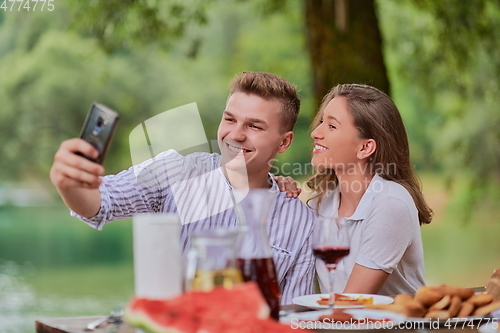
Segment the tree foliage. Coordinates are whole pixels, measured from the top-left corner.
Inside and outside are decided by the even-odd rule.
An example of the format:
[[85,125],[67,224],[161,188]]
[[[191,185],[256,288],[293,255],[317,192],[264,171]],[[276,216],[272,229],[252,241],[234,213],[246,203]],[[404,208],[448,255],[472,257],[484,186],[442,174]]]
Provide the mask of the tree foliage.
[[[305,164],[309,161],[308,125],[319,95],[314,91],[317,69],[335,49],[325,52],[313,63],[308,49],[306,1],[262,0],[222,2],[213,0],[167,1],[142,0],[126,1],[74,1],[67,8],[62,2],[49,17],[43,13],[11,13],[0,15],[0,139],[2,143],[0,164],[5,178],[46,177],[54,153],[61,140],[78,135],[90,102],[96,100],[121,111],[122,120],[107,161],[108,172],[119,171],[130,164],[127,139],[130,129],[155,114],[187,103],[198,102],[208,138],[213,139],[227,93],[228,80],[238,71],[251,70],[274,72],[297,84],[304,103],[297,128],[298,137],[282,161]],[[500,36],[500,5],[498,0],[476,0],[473,7],[469,1],[451,0],[434,1],[426,0],[375,0],[376,18],[381,30],[384,62],[388,69],[391,94],[402,112],[409,134],[413,160],[419,169],[440,170],[452,175],[454,170],[471,175],[467,203],[480,197],[482,184],[497,184],[500,170],[499,99],[500,58],[496,55],[496,42]],[[328,29],[339,29],[334,17]],[[378,44],[377,38],[367,33],[365,37]],[[324,5],[333,2],[317,0]],[[349,32],[341,38],[350,38]],[[356,68],[365,69],[363,63]]]
[[500,2],[495,0],[464,1],[446,0],[440,1],[420,0],[398,3],[391,0],[379,0],[382,26],[385,31],[388,62],[392,64],[392,77],[399,95],[408,95],[414,100],[400,101],[400,105],[409,105],[414,110],[411,127],[415,128],[413,139],[414,144],[420,142],[420,163],[438,167],[451,177],[450,181],[457,177],[467,176],[470,186],[465,190],[464,211],[471,211],[471,205],[483,198],[486,188],[491,185],[497,186],[500,176],[500,115],[498,111],[500,79],[500,63],[496,44],[500,37]]

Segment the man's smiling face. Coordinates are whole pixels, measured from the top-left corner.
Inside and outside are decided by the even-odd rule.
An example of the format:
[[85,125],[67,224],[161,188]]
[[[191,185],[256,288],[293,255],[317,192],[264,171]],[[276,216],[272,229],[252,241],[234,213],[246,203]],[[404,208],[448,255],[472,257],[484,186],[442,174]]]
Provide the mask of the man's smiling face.
[[222,156],[222,163],[227,169],[241,172],[246,169],[249,175],[269,172],[271,162],[277,153],[285,151],[291,142],[283,144],[288,132],[282,133],[280,114],[281,104],[276,101],[264,99],[256,95],[239,92],[235,92],[228,99],[218,131],[218,141]]

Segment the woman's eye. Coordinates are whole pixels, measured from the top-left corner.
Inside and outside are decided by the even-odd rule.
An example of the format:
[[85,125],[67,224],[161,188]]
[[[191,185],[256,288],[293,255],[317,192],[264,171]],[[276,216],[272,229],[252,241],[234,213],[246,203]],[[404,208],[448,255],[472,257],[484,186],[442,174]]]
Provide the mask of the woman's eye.
[[232,118],[226,118],[224,119],[228,122],[234,122],[234,119]]
[[336,126],[332,125],[328,125],[330,129],[336,129]]

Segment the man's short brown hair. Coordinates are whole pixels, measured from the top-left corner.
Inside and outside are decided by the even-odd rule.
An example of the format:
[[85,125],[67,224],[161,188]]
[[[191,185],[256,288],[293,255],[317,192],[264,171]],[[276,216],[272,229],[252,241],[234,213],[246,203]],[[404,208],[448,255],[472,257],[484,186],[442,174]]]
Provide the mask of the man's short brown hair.
[[296,87],[284,79],[274,74],[262,72],[254,72],[244,71],[233,79],[230,84],[230,95],[236,92],[242,92],[248,94],[254,94],[267,100],[275,100],[282,104],[281,115],[281,130],[285,132],[293,130],[297,119],[300,108],[300,99],[298,96]]

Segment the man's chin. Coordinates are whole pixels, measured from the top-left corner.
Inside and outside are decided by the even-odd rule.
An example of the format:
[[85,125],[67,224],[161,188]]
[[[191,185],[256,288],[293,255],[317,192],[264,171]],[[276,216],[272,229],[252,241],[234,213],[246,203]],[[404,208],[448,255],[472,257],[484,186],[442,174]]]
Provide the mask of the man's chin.
[[221,163],[222,166],[227,169],[233,171],[241,172],[246,174],[247,172],[247,168],[245,159],[242,154],[237,156],[233,156],[229,157],[227,156],[223,156]]

